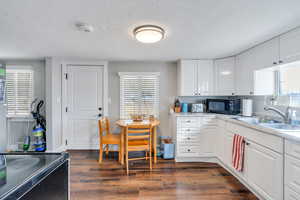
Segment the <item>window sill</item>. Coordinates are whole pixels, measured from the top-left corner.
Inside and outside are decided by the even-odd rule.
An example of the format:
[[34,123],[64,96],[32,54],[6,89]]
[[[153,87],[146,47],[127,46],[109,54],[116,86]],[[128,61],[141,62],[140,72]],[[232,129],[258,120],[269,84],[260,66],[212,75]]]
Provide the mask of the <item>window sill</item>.
[[32,122],[34,121],[33,117],[29,116],[8,116],[6,117],[8,121],[21,122]]

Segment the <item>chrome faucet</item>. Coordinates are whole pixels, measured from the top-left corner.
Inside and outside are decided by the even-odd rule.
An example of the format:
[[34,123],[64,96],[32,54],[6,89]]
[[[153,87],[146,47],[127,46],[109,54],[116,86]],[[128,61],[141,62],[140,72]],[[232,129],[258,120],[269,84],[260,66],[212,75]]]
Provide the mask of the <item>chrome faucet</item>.
[[269,111],[273,111],[278,114],[284,119],[284,123],[289,124],[291,124],[291,108],[288,106],[285,113],[274,107],[269,106],[266,106],[265,105],[264,110]]

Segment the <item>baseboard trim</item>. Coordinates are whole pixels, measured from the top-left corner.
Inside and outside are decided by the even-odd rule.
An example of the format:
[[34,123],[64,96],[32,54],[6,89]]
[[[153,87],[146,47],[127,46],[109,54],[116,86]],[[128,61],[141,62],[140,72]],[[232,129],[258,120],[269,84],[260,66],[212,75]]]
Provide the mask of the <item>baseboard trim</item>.
[[218,161],[216,157],[176,157],[175,160],[177,162],[203,162],[218,163]]

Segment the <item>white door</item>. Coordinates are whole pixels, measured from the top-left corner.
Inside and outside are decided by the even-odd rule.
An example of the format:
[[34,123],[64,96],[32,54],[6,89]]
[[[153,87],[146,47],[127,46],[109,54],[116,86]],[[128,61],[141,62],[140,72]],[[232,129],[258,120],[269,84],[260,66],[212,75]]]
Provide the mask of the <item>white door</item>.
[[214,89],[213,82],[213,61],[211,60],[199,60],[198,63],[198,95],[213,95]]
[[66,70],[67,74],[66,87],[66,116],[64,133],[66,137],[66,143],[68,149],[92,149],[97,148],[99,143],[97,127],[97,121],[98,117],[102,114],[103,110],[104,78],[104,66],[80,66],[68,65]]
[[283,200],[283,179],[282,175],[283,167],[283,156],[264,147],[252,142],[246,145],[245,152],[245,172],[247,179],[249,185],[250,185],[267,199],[274,200]]

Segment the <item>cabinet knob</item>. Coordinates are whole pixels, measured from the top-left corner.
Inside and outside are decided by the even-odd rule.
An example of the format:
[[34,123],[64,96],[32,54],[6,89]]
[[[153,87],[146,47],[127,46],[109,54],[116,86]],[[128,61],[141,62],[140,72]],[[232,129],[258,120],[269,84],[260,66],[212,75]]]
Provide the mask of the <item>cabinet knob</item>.
[[192,121],[188,120],[185,122],[189,123]]
[[232,93],[232,95],[235,95],[235,93]]
[[277,65],[277,62],[273,62],[273,65]]
[[98,114],[98,117],[101,117],[102,115],[103,114]]
[[189,149],[186,151],[190,152],[192,150]]
[[279,60],[280,65],[282,63],[284,62],[281,60]]
[[253,95],[253,92],[250,92],[250,95]]
[[187,131],[190,131],[190,129],[187,129]]
[[248,147],[250,144],[249,142],[245,142],[245,143]]
[[190,140],[190,137],[186,138],[189,140]]

